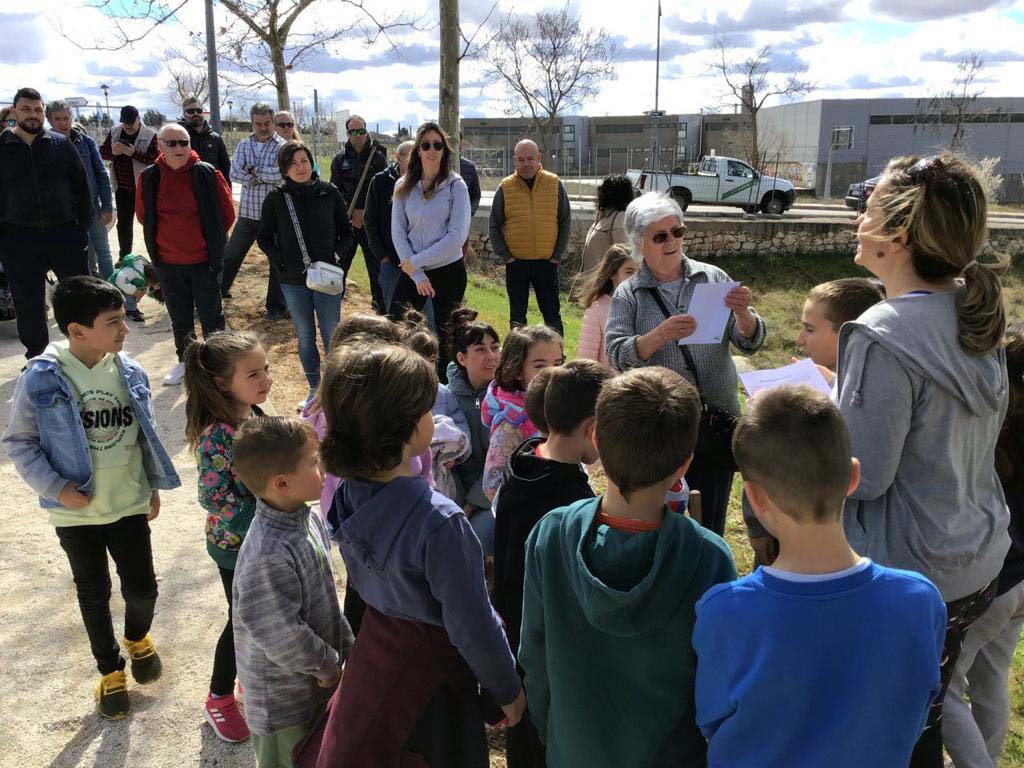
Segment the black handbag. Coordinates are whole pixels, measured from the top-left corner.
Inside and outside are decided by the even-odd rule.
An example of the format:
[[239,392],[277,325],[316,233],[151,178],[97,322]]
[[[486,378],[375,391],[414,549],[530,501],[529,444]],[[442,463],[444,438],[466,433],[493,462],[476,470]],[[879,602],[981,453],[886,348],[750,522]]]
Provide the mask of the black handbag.
[[[695,453],[705,459],[712,461],[731,473],[739,470],[732,451],[732,437],[739,419],[737,416],[707,403],[703,393],[698,371],[689,349],[684,345],[679,348],[684,357],[687,367],[692,374],[696,388],[701,397],[701,416]],[[658,288],[649,289],[654,299],[667,319],[673,316],[669,311]]]

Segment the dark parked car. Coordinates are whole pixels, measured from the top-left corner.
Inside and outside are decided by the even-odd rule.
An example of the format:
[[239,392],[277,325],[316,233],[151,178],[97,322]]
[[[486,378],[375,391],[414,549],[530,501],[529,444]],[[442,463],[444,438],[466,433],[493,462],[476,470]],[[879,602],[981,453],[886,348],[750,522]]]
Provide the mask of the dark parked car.
[[881,178],[881,174],[879,175],[858,183],[851,184],[845,197],[845,203],[847,207],[859,212],[865,209],[868,198],[874,190]]

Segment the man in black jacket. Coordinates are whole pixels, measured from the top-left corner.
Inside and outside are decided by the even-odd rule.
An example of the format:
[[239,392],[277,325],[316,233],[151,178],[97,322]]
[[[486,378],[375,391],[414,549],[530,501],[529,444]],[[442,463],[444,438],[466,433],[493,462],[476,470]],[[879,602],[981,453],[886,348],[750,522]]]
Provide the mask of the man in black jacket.
[[[379,264],[373,255],[368,243],[363,223],[366,198],[370,179],[387,167],[386,149],[372,141],[367,131],[365,121],[356,114],[347,119],[345,126],[348,137],[344,147],[332,160],[330,182],[339,189],[348,207],[354,238],[348,253],[343,255],[341,265],[347,272],[355,255],[356,244],[361,247],[369,276],[374,309],[381,314],[386,311],[379,284]],[[369,166],[362,185],[359,183],[368,162]]]
[[393,244],[391,229],[393,190],[398,179],[406,172],[415,144],[412,140],[401,143],[396,149],[396,162],[374,176],[370,183],[365,205],[364,227],[370,250],[376,262],[380,264],[379,283],[385,312],[390,313],[390,305],[401,274],[399,265],[400,261]]
[[0,133],[0,255],[15,307],[19,338],[26,349],[26,357],[31,358],[43,352],[49,342],[45,297],[46,274],[51,268],[60,280],[77,275],[88,275],[87,245],[92,213],[92,198],[85,169],[77,149],[64,135],[43,128],[44,105],[39,92],[30,88],[20,88],[15,95],[13,113],[17,125]]
[[198,98],[194,97],[186,100],[183,105],[183,116],[180,122],[186,129],[189,135],[192,149],[197,152],[201,161],[208,163],[221,172],[225,180],[230,180],[230,159],[224,141],[218,133],[214,132],[204,117],[205,107]]

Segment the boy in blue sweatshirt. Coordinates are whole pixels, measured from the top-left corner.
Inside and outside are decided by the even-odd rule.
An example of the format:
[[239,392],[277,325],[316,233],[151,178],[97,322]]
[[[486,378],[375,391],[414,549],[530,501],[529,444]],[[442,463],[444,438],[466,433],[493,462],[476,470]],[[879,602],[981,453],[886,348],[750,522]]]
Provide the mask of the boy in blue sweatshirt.
[[697,727],[694,700],[695,657],[690,643],[697,601],[710,586],[735,579],[733,560],[725,541],[689,518],[668,510],[664,494],[685,474],[693,454],[700,417],[700,400],[696,389],[676,373],[661,367],[635,369],[605,383],[597,400],[595,440],[608,480],[606,494],[548,512],[537,524],[527,540],[523,610],[519,654],[533,722],[545,747],[550,768],[652,768],[705,765],[706,744]]
[[881,567],[850,549],[843,527],[843,502],[858,486],[860,475],[858,459],[851,458],[850,438],[841,412],[827,397],[807,386],[775,388],[754,397],[738,425],[732,442],[749,501],[763,526],[780,541],[778,559],[741,580],[712,588],[698,604],[693,644],[697,654],[697,719],[708,745],[708,767],[809,768],[907,765],[939,686],[939,664],[946,628],[946,609],[936,588],[920,574]]
[[160,513],[159,491],[177,488],[181,483],[156,431],[149,381],[144,369],[121,351],[127,332],[123,294],[109,282],[91,277],[74,277],[57,283],[52,299],[55,320],[68,342],[50,344],[43,354],[31,359],[16,385],[9,426],[1,439],[17,472],[39,496],[71,565],[82,617],[101,678],[95,691],[98,713],[106,719],[121,719],[130,713],[123,659],[115,638],[109,604],[111,585],[106,553],[116,562],[125,604],[124,646],[130,658],[132,675],[138,684],[151,683],[160,677],[162,666],[150,633],[157,593],[148,523]]

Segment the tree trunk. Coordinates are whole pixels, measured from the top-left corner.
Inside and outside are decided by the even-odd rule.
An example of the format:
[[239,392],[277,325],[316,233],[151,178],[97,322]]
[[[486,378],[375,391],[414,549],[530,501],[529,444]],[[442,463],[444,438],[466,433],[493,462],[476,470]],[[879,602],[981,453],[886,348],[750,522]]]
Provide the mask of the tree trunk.
[[439,116],[439,123],[448,135],[454,147],[458,147],[459,121],[459,56],[460,34],[458,0],[439,0],[440,38]]
[[271,53],[271,60],[277,96],[277,107],[279,111],[288,111],[290,107],[290,102],[287,78],[287,70],[284,59],[284,41],[275,40],[270,43]]
[[757,118],[756,113],[751,113],[751,156],[749,160],[752,168],[759,172],[761,171],[760,167],[759,142],[757,122]]

